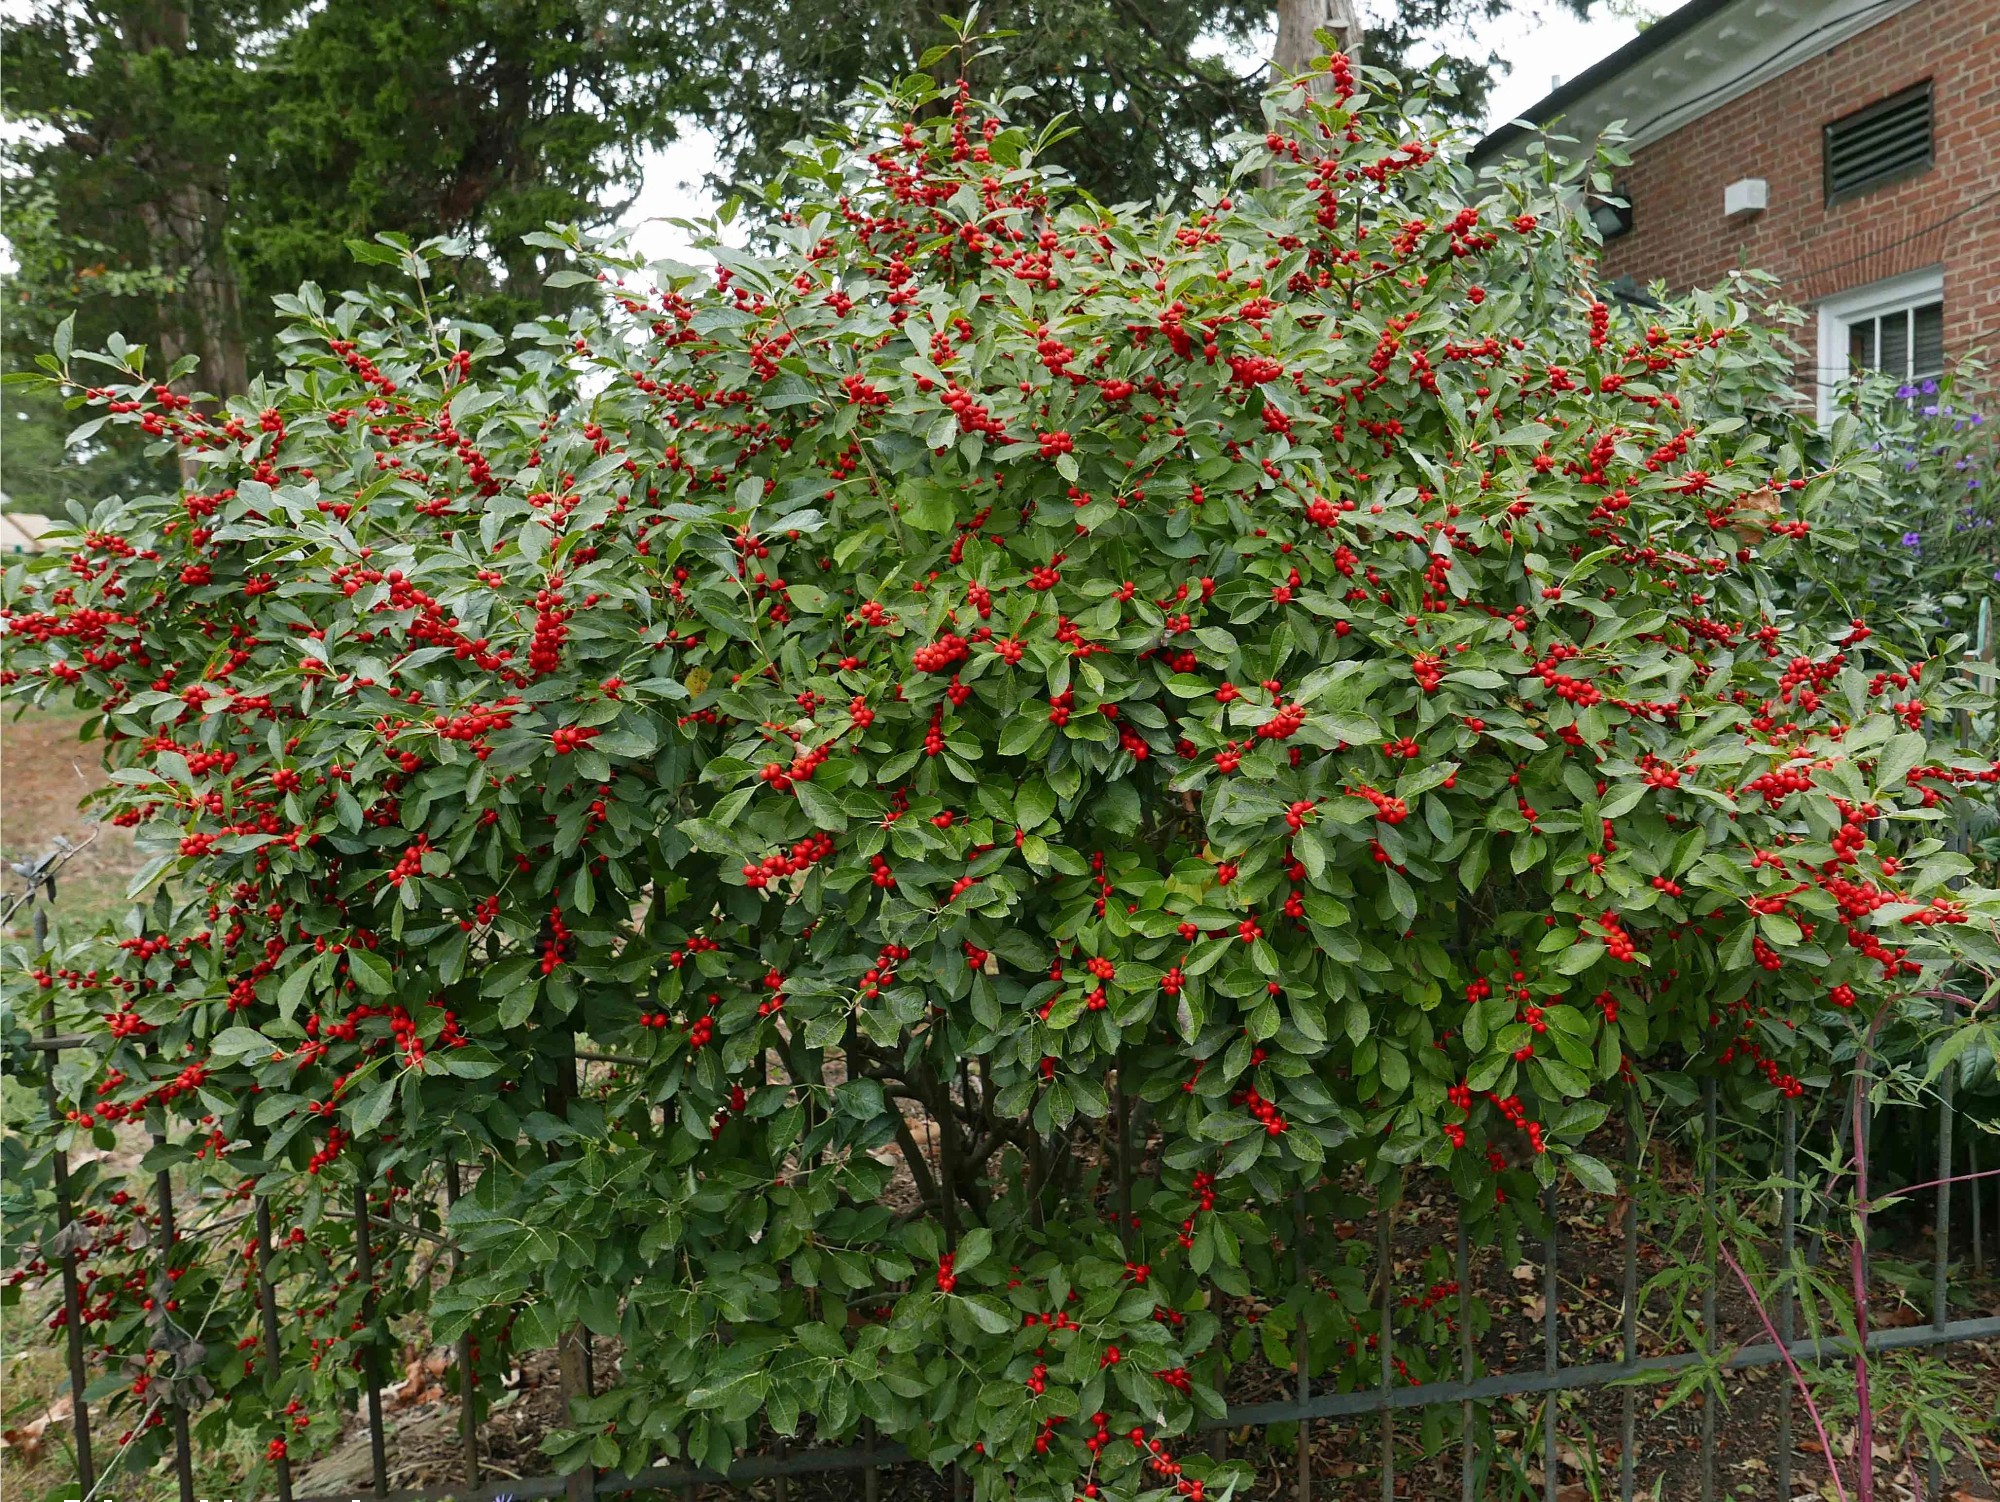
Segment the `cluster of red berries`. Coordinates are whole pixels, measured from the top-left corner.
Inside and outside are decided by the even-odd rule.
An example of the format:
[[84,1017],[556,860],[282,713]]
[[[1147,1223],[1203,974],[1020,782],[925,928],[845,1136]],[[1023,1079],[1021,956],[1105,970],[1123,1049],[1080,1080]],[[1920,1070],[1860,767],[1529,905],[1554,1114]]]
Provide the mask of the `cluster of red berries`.
[[802,872],[834,855],[835,846],[832,836],[823,832],[816,832],[795,843],[789,854],[777,852],[765,857],[760,863],[745,863],[741,871],[746,885],[754,889],[760,889],[781,878]]
[[1392,825],[1400,824],[1409,817],[1409,808],[1407,802],[1401,798],[1385,793],[1372,787],[1364,786],[1351,790],[1351,795],[1365,799],[1375,807],[1379,819],[1383,822]]
[[1254,1086],[1246,1086],[1241,1090],[1233,1093],[1230,1098],[1232,1103],[1244,1106],[1252,1116],[1260,1122],[1268,1136],[1275,1137],[1285,1132],[1288,1124],[1274,1103],[1264,1098]]
[[945,672],[969,656],[969,648],[965,638],[954,633],[945,633],[933,642],[917,648],[912,657],[912,665],[918,672],[931,673]]

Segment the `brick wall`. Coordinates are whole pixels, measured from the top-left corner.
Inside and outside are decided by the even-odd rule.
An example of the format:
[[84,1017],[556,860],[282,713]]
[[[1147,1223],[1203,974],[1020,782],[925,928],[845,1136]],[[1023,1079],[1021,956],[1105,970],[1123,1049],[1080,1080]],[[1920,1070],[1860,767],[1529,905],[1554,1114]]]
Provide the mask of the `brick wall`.
[[[1943,265],[1946,351],[1952,357],[1979,349],[2000,365],[2000,63],[2000,0],[1925,0],[1826,50],[1637,152],[1625,179],[1634,208],[1634,230],[1605,247],[1606,276],[1632,275],[1643,285],[1662,278],[1675,290],[1711,284],[1732,267],[1757,267],[1778,274],[1786,299],[1803,304],[1886,278]],[[1934,86],[1935,162],[1929,170],[1827,206],[1823,197],[1822,126],[1928,78]],[[1762,214],[1732,222],[1723,216],[1723,187],[1747,176],[1767,179],[1770,205]],[[1802,384],[1815,380],[1810,356],[1800,372]],[[1810,352],[1817,332],[1810,325],[1800,333]]]

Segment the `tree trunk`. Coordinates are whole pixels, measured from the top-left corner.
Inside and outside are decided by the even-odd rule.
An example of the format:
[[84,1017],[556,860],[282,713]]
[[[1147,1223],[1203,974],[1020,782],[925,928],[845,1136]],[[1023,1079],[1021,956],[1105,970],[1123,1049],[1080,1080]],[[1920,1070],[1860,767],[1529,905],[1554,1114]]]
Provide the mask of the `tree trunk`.
[[[160,353],[164,367],[190,352],[201,361],[196,380],[201,387],[220,397],[243,393],[248,385],[247,359],[237,281],[225,243],[227,186],[209,180],[213,174],[203,166],[150,151],[149,174],[159,186],[157,196],[138,205],[155,265],[174,274],[181,288],[178,298],[163,294],[158,303]],[[179,57],[189,53],[189,13],[184,0],[159,0],[128,11],[124,32],[127,49],[134,57],[163,49]]]
[[[1274,80],[1290,79],[1304,73],[1321,50],[1314,34],[1323,29],[1335,34],[1338,50],[1357,58],[1365,35],[1353,0],[1278,0],[1276,38],[1272,61]],[[1315,95],[1324,92],[1327,83],[1324,75],[1314,79],[1310,88]]]
[[[1351,58],[1359,59],[1365,34],[1353,0],[1278,0],[1276,36],[1271,65],[1274,84],[1305,74],[1321,50],[1315,34],[1322,30],[1333,33],[1336,48]],[[1313,96],[1323,95],[1329,86],[1329,76],[1324,71],[1312,77],[1306,87]],[[1275,185],[1275,165],[1266,165],[1261,175],[1261,184],[1266,190]]]

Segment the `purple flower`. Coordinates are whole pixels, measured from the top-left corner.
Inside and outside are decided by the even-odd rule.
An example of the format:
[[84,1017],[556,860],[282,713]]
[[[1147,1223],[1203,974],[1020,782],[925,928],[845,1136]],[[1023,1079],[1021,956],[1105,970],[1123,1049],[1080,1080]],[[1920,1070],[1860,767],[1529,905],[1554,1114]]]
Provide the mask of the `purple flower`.
[[1900,539],[1903,546],[1914,549],[1920,547],[1922,543],[1922,534],[1917,531],[1906,531]]

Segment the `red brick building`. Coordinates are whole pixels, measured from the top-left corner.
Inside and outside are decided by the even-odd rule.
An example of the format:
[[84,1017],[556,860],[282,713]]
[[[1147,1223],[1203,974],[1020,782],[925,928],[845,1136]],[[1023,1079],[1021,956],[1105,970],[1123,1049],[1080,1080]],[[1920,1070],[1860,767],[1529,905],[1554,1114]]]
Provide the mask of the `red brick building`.
[[[1814,314],[1804,336],[1813,349],[1800,377],[1822,404],[1852,370],[1863,367],[1914,380],[1938,372],[1946,358],[1982,351],[2000,365],[2000,0],[1690,0],[1621,49],[1543,98],[1525,118],[1586,142],[1621,121],[1634,159],[1617,186],[1629,209],[1600,204],[1593,212],[1606,233],[1604,275],[1679,290],[1712,283],[1733,267],[1757,267],[1779,275],[1784,296]],[[1516,149],[1527,134],[1512,124],[1478,144],[1475,161]]]

